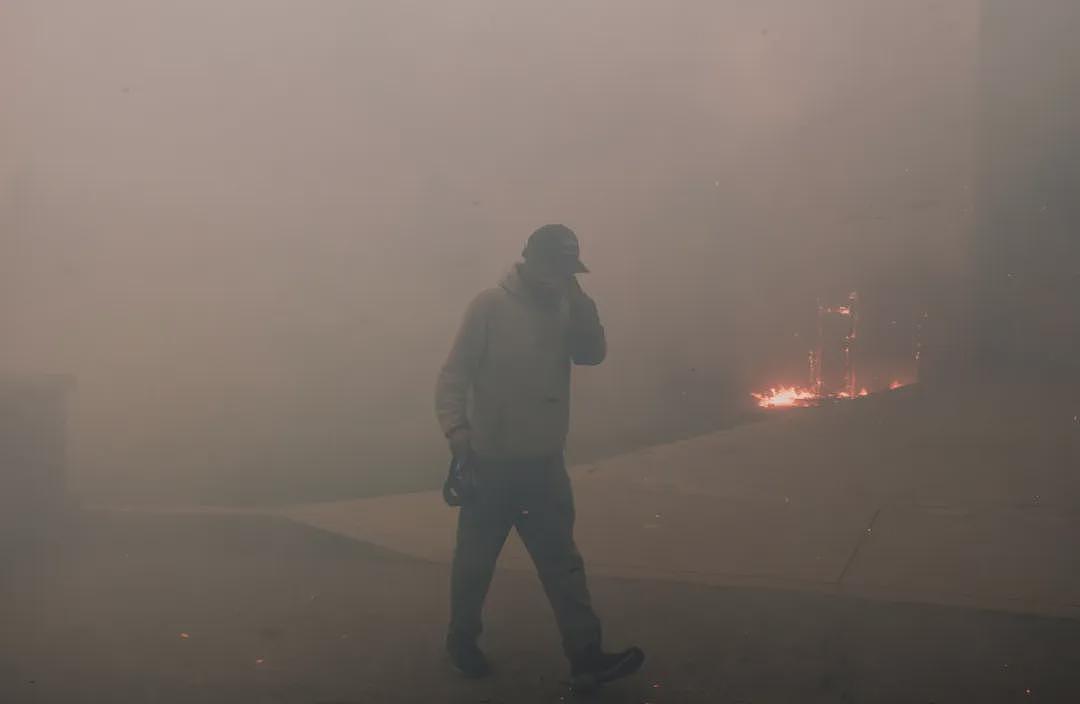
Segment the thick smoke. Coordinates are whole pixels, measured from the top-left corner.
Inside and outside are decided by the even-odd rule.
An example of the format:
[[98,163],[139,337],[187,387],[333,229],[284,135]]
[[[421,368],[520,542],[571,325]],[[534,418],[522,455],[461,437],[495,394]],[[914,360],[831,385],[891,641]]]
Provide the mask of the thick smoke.
[[868,346],[886,356],[910,343],[912,320],[962,298],[968,286],[974,206],[979,8],[977,2],[597,2],[561,4],[300,2],[296,0],[43,2],[10,0],[0,8],[2,112],[0,365],[14,371],[65,371],[78,376],[71,422],[73,480],[86,491],[238,500],[360,493],[425,486],[441,472],[444,453],[430,410],[433,379],[465,304],[513,263],[529,230],[548,221],[575,227],[593,272],[582,280],[601,306],[613,351],[608,365],[578,375],[572,450],[581,456],[731,420],[758,384],[801,380],[815,300],[858,289],[871,312]]

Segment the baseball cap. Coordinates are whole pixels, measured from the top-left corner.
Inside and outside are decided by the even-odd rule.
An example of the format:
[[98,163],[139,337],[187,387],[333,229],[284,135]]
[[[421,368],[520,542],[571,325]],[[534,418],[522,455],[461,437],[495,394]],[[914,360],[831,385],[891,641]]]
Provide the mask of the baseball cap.
[[586,273],[590,270],[581,262],[579,241],[575,233],[567,226],[560,224],[548,224],[537,229],[529,237],[523,252],[524,258],[529,259],[545,260],[558,266],[564,266],[572,273]]

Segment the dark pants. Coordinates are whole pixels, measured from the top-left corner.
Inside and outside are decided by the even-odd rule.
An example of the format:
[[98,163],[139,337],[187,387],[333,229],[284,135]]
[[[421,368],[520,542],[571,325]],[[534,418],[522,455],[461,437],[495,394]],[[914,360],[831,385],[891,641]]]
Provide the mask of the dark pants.
[[471,467],[476,473],[476,495],[460,510],[456,544],[451,575],[451,615],[449,638],[475,639],[482,631],[481,614],[498,556],[512,527],[516,528],[534,563],[561,632],[564,650],[570,659],[601,642],[600,622],[591,607],[583,561],[573,541],[574,507],[571,487],[562,456],[539,460],[511,461],[476,460]]

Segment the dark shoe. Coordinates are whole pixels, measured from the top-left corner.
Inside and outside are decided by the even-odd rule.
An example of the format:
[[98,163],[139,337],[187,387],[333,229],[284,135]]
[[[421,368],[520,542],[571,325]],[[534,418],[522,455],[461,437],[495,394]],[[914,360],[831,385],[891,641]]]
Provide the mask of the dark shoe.
[[589,692],[608,682],[634,674],[642,667],[646,656],[638,646],[616,653],[605,653],[598,649],[588,652],[572,662],[570,686],[576,692]]
[[491,671],[489,662],[474,640],[460,639],[447,639],[447,651],[452,666],[465,677],[475,679],[487,676]]

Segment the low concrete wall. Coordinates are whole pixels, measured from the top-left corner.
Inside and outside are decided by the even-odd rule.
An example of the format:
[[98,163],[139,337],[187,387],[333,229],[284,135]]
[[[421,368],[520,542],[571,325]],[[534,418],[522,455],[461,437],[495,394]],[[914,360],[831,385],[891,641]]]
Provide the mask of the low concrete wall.
[[66,503],[66,399],[74,385],[71,377],[56,375],[16,376],[0,374],[0,552],[35,542],[61,517]]

